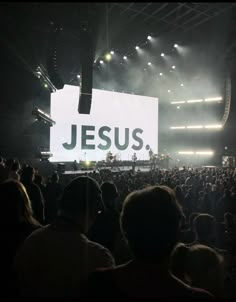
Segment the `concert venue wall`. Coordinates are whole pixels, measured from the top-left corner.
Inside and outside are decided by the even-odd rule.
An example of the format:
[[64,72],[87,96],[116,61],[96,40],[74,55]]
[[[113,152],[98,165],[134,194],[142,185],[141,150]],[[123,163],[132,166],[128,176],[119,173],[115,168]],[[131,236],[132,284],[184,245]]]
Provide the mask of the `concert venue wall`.
[[149,147],[154,153],[158,153],[158,99],[150,97],[93,89],[93,97],[90,115],[82,114],[78,114],[78,105],[80,89],[78,86],[65,85],[63,90],[59,90],[51,95],[51,117],[57,123],[50,129],[50,150],[53,155],[50,160],[54,162],[63,161],[82,161],[86,160],[93,161],[100,161],[106,159],[106,154],[110,151],[117,156],[117,160],[131,160],[133,154],[136,153],[138,159],[143,160],[149,159]]

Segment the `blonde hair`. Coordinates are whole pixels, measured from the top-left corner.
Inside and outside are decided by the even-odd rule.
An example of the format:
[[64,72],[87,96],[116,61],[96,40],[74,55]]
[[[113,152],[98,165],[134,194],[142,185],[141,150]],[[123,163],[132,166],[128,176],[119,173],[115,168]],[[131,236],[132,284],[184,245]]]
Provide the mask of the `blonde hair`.
[[27,193],[26,189],[22,183],[16,180],[8,180],[0,184],[0,196],[2,200],[1,207],[2,213],[4,213],[1,219],[5,224],[17,224],[23,222],[34,225],[40,225],[38,221],[33,217],[33,211],[31,206],[31,202]]

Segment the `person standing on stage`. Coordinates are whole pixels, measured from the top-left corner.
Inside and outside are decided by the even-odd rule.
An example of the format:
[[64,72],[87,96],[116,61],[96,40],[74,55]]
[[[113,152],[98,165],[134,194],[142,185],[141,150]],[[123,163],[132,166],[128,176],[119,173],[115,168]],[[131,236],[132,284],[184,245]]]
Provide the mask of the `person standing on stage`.
[[134,173],[135,171],[136,162],[137,160],[137,156],[135,152],[132,156],[132,169]]

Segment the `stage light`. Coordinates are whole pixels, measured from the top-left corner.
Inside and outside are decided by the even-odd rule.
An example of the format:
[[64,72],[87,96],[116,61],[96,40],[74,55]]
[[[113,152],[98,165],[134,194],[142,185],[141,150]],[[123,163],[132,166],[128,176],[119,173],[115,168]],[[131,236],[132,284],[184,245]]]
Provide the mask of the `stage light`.
[[127,56],[124,56],[123,59],[126,60],[127,60]]
[[78,80],[80,77],[79,73],[77,76]]
[[211,98],[207,98],[206,97],[205,102],[217,101],[221,101],[224,99],[221,97],[215,97]]
[[161,53],[161,56],[164,57],[166,55],[163,53]]
[[53,120],[52,120],[51,116],[46,113],[40,109],[36,106],[34,106],[34,108],[32,112],[32,114],[37,120],[42,121],[46,124],[47,123],[48,123],[50,127],[51,126],[55,125],[57,123]]
[[177,106],[177,109],[180,109],[180,106]]
[[195,153],[192,151],[179,151],[178,154],[183,155],[192,155]]
[[201,125],[197,125],[193,126],[187,126],[187,129],[201,129],[204,127]]
[[187,103],[199,103],[204,101],[201,99],[197,99],[195,100],[188,100]]
[[44,86],[46,88],[48,88],[48,84],[45,83]]
[[139,46],[136,46],[135,49],[138,50],[139,48]]
[[100,60],[100,64],[103,64],[105,62],[102,60]]
[[174,101],[176,102],[171,102],[171,104],[183,104],[187,102],[184,101]]
[[208,129],[221,129],[222,127],[222,125],[205,125],[204,127]]
[[173,69],[177,68],[173,65],[172,68]]
[[181,87],[185,86],[183,85],[185,84],[180,84]]
[[150,35],[146,38],[149,40],[153,39],[152,38]]
[[113,55],[114,55],[114,51],[110,51],[110,54]]
[[183,126],[173,126],[169,128],[173,130],[185,129],[187,127]]
[[148,62],[148,65],[151,66],[153,64],[150,62]]
[[163,76],[163,73],[158,74],[161,76]]
[[198,151],[194,153],[197,155],[213,155],[214,153],[215,152],[208,150],[210,151]]
[[105,59],[108,61],[110,61],[112,58],[111,54],[109,53],[105,55]]
[[178,46],[178,44],[174,44],[174,47],[177,48]]
[[90,161],[86,160],[85,163],[86,166],[89,167],[91,163]]
[[168,90],[168,93],[172,92],[170,91],[172,90]]

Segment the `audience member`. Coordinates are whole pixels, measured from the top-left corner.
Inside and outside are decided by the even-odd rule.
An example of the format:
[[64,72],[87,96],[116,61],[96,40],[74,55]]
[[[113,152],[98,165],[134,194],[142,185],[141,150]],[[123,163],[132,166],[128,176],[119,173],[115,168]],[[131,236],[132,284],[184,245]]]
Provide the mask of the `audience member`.
[[99,268],[114,266],[114,260],[109,251],[100,245],[87,239],[86,234],[91,226],[94,222],[99,211],[103,210],[103,204],[101,198],[101,192],[99,186],[96,181],[89,177],[82,176],[76,178],[65,188],[62,199],[57,219],[51,224],[32,234],[25,242],[16,257],[16,267],[18,274],[18,280],[19,288],[23,297],[49,298],[74,298],[79,297],[82,283],[84,283],[90,273]]
[[40,227],[40,224],[33,218],[30,200],[24,186],[20,182],[13,180],[8,180],[0,184],[1,210],[1,236],[0,263],[2,279],[1,280],[1,285],[0,296],[12,297],[13,291],[15,291],[14,285],[13,259],[18,249],[26,238],[35,230]]
[[127,263],[112,269],[100,270],[96,272],[89,278],[87,287],[85,293],[85,297],[110,298],[122,299],[127,298],[188,298],[186,297],[207,298],[212,296],[208,292],[190,287],[172,275],[169,269],[169,265],[171,253],[178,240],[182,216],[183,215],[180,207],[175,198],[174,191],[167,187],[161,186],[152,186],[129,194],[124,203],[121,215],[121,227],[133,254],[133,260]]
[[45,221],[44,214],[44,202],[42,194],[39,187],[34,183],[34,179],[35,171],[33,167],[29,166],[27,166],[22,170],[21,179],[21,180],[25,187],[30,198],[32,206],[34,217],[42,224],[44,224],[44,219]]
[[202,288],[212,293],[216,297],[221,298],[223,297],[224,281],[224,273],[223,258],[213,249],[209,247],[204,245],[197,244],[188,248],[183,245],[178,245],[174,251],[172,257],[172,271],[178,278],[192,286],[199,288]]

